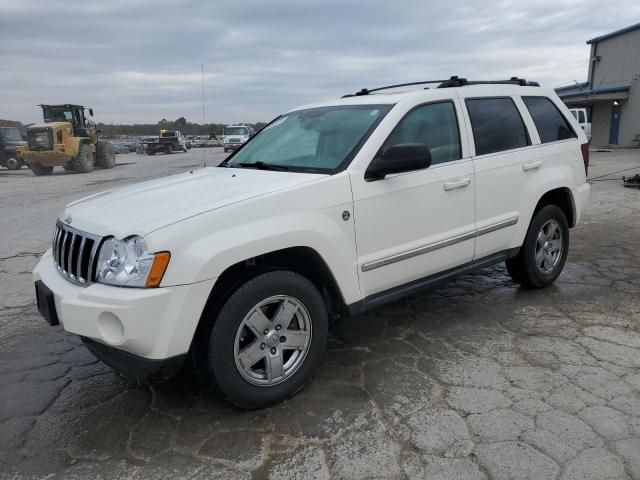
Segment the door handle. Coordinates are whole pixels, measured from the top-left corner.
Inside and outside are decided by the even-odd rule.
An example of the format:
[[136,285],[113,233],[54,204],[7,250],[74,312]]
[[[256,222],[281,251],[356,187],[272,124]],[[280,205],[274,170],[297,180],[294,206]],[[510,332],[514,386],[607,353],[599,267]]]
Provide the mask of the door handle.
[[464,178],[462,179],[456,180],[444,183],[443,187],[445,191],[448,191],[456,189],[463,188],[467,187],[471,182],[471,178]]
[[523,171],[530,171],[535,170],[541,167],[542,165],[542,160],[526,163],[523,164]]

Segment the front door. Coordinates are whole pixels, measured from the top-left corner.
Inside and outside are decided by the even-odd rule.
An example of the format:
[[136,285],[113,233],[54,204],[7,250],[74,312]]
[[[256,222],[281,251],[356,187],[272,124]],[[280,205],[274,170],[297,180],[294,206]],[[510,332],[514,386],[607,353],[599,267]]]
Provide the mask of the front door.
[[463,154],[458,125],[463,124],[458,101],[447,100],[420,105],[409,111],[382,145],[378,156],[395,144],[425,143],[431,151],[432,165],[426,169],[391,175],[381,180],[367,181],[360,175],[353,175],[352,180],[359,275],[362,296],[366,298],[470,261],[473,257],[475,240],[475,186],[473,160]]
[[617,145],[618,143],[619,125],[620,123],[621,107],[618,103],[618,105],[612,105],[611,114],[610,131],[609,144],[613,145]]

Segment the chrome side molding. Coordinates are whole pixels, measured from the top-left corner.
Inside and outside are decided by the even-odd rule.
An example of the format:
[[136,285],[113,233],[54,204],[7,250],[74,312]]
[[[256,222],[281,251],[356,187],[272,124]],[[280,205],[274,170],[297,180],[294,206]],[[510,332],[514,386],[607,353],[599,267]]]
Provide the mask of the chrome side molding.
[[443,248],[477,237],[517,224],[519,217],[517,216],[491,225],[490,225],[446,239],[387,257],[366,263],[361,266],[361,271],[366,272],[427,253]]

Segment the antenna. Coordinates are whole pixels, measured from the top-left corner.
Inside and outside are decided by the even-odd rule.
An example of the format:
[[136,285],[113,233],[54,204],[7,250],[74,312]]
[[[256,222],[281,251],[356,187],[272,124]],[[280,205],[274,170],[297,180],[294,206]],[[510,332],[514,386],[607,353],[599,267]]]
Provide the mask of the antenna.
[[[202,86],[202,124],[201,133],[204,137],[205,121],[205,100],[204,77],[204,64],[201,64]],[[203,168],[207,167],[206,166],[206,152],[207,148],[202,148],[203,153],[202,164]]]

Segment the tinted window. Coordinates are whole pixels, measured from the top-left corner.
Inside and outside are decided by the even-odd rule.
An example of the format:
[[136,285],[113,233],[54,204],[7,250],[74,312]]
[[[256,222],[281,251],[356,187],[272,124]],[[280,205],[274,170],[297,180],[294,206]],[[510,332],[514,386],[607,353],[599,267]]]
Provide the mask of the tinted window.
[[471,121],[477,155],[481,155],[513,149],[530,145],[528,134],[523,121],[512,99],[508,98],[483,98],[481,99],[467,99],[466,103]]
[[586,121],[584,111],[579,111],[579,115],[578,119],[579,123],[585,123]]
[[550,99],[543,97],[523,97],[523,100],[529,111],[532,117],[539,134],[542,143],[552,142],[576,137],[576,136],[567,121]]
[[383,152],[390,147],[398,144],[417,143],[426,144],[430,150],[432,159],[432,164],[443,163],[461,158],[461,152],[457,119],[453,102],[443,102],[420,106],[405,116],[395,128],[383,146]]

